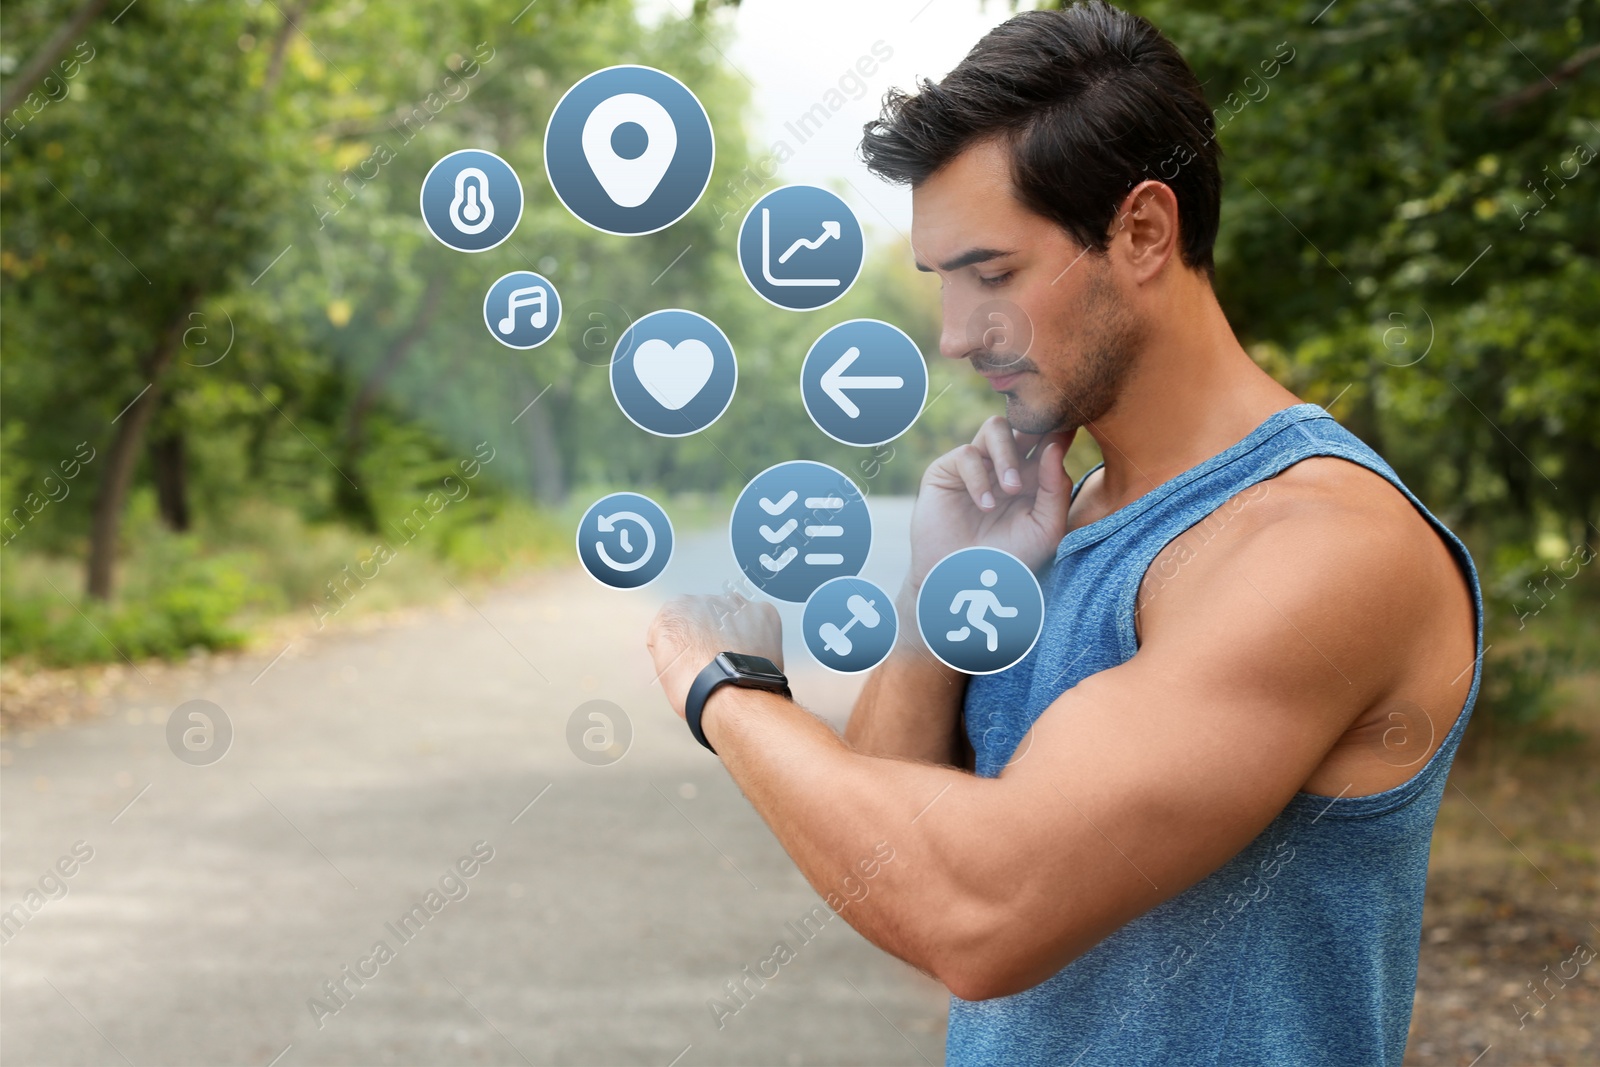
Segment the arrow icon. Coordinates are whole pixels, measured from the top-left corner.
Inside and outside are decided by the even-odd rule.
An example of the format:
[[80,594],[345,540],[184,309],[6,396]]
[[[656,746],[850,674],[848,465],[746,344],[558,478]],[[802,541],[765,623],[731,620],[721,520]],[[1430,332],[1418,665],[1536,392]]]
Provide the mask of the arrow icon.
[[901,376],[864,376],[846,377],[845,372],[860,357],[860,348],[852,346],[822,374],[819,384],[822,390],[851,419],[857,418],[861,412],[857,404],[846,395],[846,390],[857,389],[900,389],[906,384]]
[[798,249],[803,247],[814,251],[829,239],[839,239],[842,232],[840,222],[832,220],[822,221],[822,234],[816,240],[798,239],[793,242],[778,259],[779,264],[785,263]]
[[[595,542],[596,552],[608,567],[617,572],[629,572],[639,569],[652,557],[656,542],[654,530],[648,521],[638,513],[630,511],[623,511],[596,517],[596,530],[601,533],[611,533],[619,522],[630,521],[638,523],[643,529],[645,536],[645,546],[639,558],[631,562],[621,563],[612,558],[601,540]],[[631,549],[627,532],[624,528],[619,535],[620,545],[625,551]]]

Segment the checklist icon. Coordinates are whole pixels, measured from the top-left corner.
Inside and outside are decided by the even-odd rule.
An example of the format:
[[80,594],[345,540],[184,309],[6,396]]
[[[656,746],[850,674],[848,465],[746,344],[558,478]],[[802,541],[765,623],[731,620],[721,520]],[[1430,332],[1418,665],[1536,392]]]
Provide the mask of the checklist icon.
[[802,602],[819,586],[832,578],[858,574],[870,546],[870,518],[864,498],[854,483],[836,469],[810,460],[778,464],[754,478],[740,495],[730,522],[730,535],[736,560],[748,578],[759,588],[778,599]]

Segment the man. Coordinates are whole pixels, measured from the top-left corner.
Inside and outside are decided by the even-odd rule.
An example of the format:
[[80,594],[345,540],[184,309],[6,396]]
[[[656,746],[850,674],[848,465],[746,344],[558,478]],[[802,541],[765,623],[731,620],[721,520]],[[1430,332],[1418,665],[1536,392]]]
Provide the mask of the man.
[[[1005,412],[926,470],[912,517],[912,561],[898,610],[909,621],[921,581],[948,552],[978,544],[1009,550],[1041,574],[1046,606],[1042,637],[1014,668],[970,680],[935,661],[906,624],[898,647],[866,683],[843,739],[785,694],[731,684],[689,696],[697,676],[723,650],[780,660],[780,626],[771,607],[734,598],[683,598],[661,609],[648,640],[672,707],[698,711],[698,728],[814,887],[829,894],[885,841],[895,860],[874,867],[871,892],[841,912],[866,937],[950,988],[949,1062],[1020,1064],[1399,1064],[1413,996],[1429,838],[1446,774],[1478,688],[1481,636],[1478,584],[1467,553],[1360,441],[1263,374],[1237,342],[1210,286],[1220,187],[1210,110],[1177,49],[1144,20],[1096,3],[1016,16],[987,36],[941,83],[890,97],[862,146],[869,167],[913,188],[915,256],[943,285],[942,355],[969,361],[1005,399]],[[1033,331],[1027,353],[985,347],[968,324],[981,305],[999,298]],[[1062,462],[1077,430],[1093,436],[1106,462],[1073,487]]]

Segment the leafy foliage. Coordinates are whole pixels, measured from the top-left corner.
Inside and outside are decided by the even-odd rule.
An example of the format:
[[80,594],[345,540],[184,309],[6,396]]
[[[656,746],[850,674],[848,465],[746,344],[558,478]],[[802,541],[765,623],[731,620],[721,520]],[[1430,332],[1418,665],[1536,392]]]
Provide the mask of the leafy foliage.
[[[731,247],[744,210],[765,185],[744,136],[748,86],[722,59],[723,4],[696,4],[694,17],[643,24],[628,0],[418,0],[374,16],[357,5],[223,5],[144,0],[89,24],[66,93],[6,128],[0,182],[0,341],[7,406],[0,485],[8,560],[82,557],[118,419],[157,376],[161,399],[134,474],[134,512],[147,507],[160,473],[154,441],[177,442],[197,529],[222,540],[190,546],[196,560],[250,540],[239,518],[294,512],[278,550],[308,552],[320,526],[358,531],[361,543],[396,538],[396,523],[482,442],[497,458],[426,542],[439,554],[510,550],[495,529],[527,499],[549,510],[615,485],[726,493],[772,462],[800,456],[836,463],[877,492],[910,490],[926,458],[966,431],[978,387],[931,359],[933,406],[908,435],[869,457],[828,440],[806,419],[793,383],[806,348],[832,322],[867,314],[901,324],[930,356],[937,348],[933,296],[897,253],[875,257],[851,294],[822,314],[774,314],[740,278]],[[1581,0],[1298,2],[1135,0],[1178,43],[1205,81],[1227,158],[1218,294],[1252,353],[1300,394],[1325,404],[1390,459],[1430,506],[1472,538],[1500,629],[1526,615],[1530,584],[1600,527],[1600,246],[1599,10]],[[677,225],[641,239],[600,235],[571,217],[542,182],[543,123],[564,90],[593,69],[630,61],[671,69],[699,95],[718,135],[711,192]],[[662,441],[633,428],[612,403],[605,362],[628,320],[663,307],[693,307],[724,327],[741,361],[737,401],[710,431]],[[528,203],[514,238],[483,255],[463,256],[435,243],[417,218],[417,187],[435,159],[465,145],[496,150],[522,174]],[[550,344],[525,353],[502,348],[482,329],[481,298],[488,281],[519,267],[540,270],[560,287],[568,320]],[[62,20],[57,4],[11,3],[0,71],[15,70]],[[222,610],[172,602],[173,634]],[[39,629],[17,609],[4,628],[13,649]],[[148,597],[147,575],[129,574],[122,609]],[[170,575],[228,589],[191,560]],[[164,335],[181,339],[169,366],[150,372]],[[297,604],[318,582],[266,583]],[[1587,569],[1568,600],[1593,597]],[[62,465],[94,453],[74,479]]]

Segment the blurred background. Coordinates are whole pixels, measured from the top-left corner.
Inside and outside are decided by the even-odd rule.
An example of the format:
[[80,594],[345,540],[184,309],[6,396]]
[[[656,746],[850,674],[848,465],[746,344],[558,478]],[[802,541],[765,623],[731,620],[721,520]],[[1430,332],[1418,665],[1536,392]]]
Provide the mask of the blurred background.
[[[968,0],[701,1],[11,0],[0,28],[0,526],[4,977],[0,1058],[14,1062],[938,1063],[945,1017],[941,990],[834,923],[756,994],[731,991],[817,901],[715,762],[692,744],[653,689],[640,638],[656,601],[737,576],[723,531],[733,497],[752,474],[788,458],[821,459],[851,474],[872,498],[878,535],[868,576],[899,582],[907,501],[924,467],[995,409],[986,385],[937,357],[938,285],[911,268],[909,194],[869,176],[854,150],[885,89],[940,76],[1014,6]],[[1600,970],[1573,962],[1599,942],[1600,745],[1600,269],[1600,8],[1584,0],[1149,1],[1128,4],[1174,38],[1204,81],[1226,157],[1216,288],[1240,338],[1265,369],[1368,441],[1474,550],[1488,607],[1485,688],[1438,820],[1409,1063],[1600,1063]],[[561,207],[544,176],[541,136],[555,101],[585,73],[622,62],[659,66],[694,89],[714,123],[717,167],[696,209],[662,233],[627,239],[593,232]],[[907,330],[931,362],[930,406],[905,437],[873,451],[835,444],[810,423],[795,386],[803,353],[828,325],[875,317]],[[667,306],[699,310],[724,328],[741,363],[736,400],[707,432],[667,441],[635,429],[615,406],[605,371],[616,337],[636,317]],[[733,239],[757,196],[797,180],[833,188],[868,230],[867,266],[847,297],[822,312],[788,313],[765,304],[740,277]],[[527,205],[513,238],[481,256],[448,251],[421,226],[417,190],[434,161],[463,146],[494,150],[520,173]],[[573,530],[587,504],[619,488],[652,493],[672,514],[681,545],[663,583],[623,595],[574,572]],[[495,850],[468,895],[367,984],[324,989],[478,840]],[[495,344],[481,322],[484,287],[511,269],[539,270],[561,289],[565,318],[551,343],[524,353]],[[192,699],[220,712],[215,766],[175,759],[168,720]],[[583,704],[608,700],[622,755],[596,766],[567,729]],[[819,712],[841,722],[856,684],[805,662],[793,664]],[[467,459],[494,455],[413,537],[402,524]],[[1075,475],[1099,460],[1086,436],[1068,460]]]

